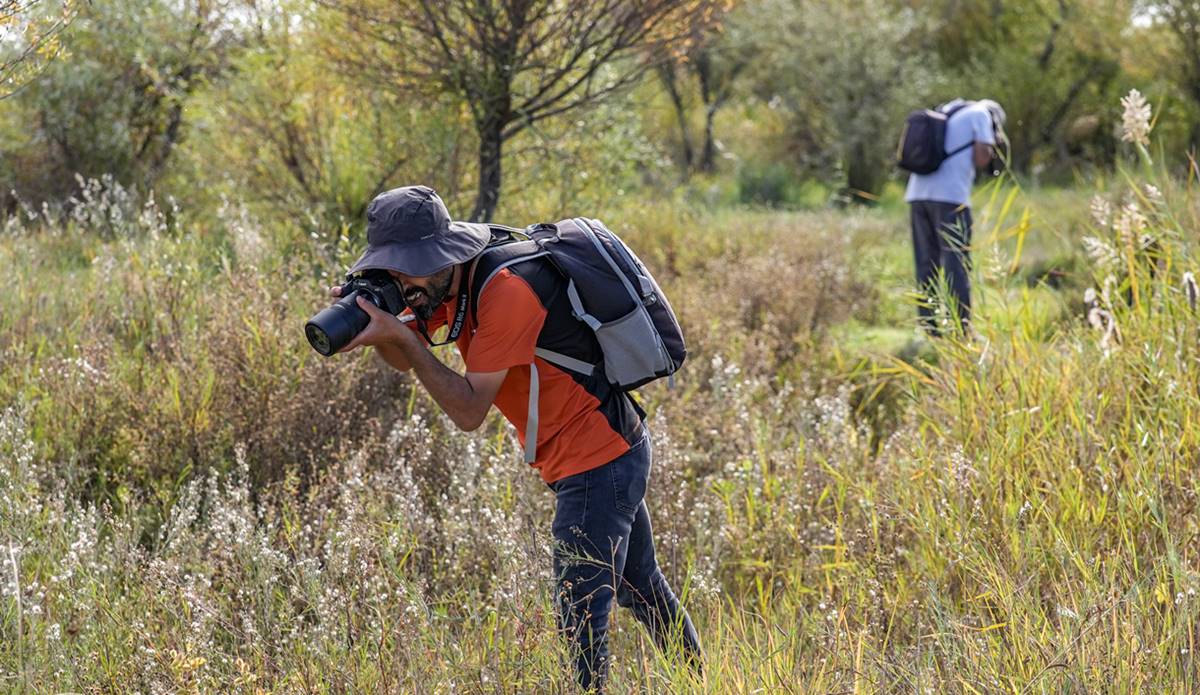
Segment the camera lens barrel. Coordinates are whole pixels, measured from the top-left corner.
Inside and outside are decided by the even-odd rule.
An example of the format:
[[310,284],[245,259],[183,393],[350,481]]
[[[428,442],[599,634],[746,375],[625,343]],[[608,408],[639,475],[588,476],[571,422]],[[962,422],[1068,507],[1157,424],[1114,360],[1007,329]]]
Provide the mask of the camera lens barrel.
[[361,294],[374,303],[377,303],[370,294],[356,290],[351,292],[332,305],[319,312],[305,324],[305,334],[310,344],[320,354],[330,356],[351,342],[355,336],[367,326],[371,317],[357,305],[356,298]]

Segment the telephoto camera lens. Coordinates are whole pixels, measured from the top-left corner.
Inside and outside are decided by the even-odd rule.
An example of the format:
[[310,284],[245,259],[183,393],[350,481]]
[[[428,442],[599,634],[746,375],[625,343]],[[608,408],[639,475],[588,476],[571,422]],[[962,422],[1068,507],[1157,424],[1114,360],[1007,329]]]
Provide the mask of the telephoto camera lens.
[[374,303],[370,294],[355,290],[320,312],[305,324],[305,334],[310,344],[316,351],[325,356],[330,356],[350,343],[357,334],[364,330],[370,321],[370,316],[356,304],[356,298],[361,294]]

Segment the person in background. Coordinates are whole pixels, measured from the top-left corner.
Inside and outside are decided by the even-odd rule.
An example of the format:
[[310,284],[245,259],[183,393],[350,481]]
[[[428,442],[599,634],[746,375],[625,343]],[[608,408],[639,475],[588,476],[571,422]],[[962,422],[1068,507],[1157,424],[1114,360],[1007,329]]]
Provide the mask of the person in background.
[[1007,141],[1003,131],[1007,115],[998,103],[989,99],[974,101],[957,99],[937,107],[938,111],[948,114],[945,136],[945,151],[950,154],[938,169],[928,174],[910,174],[905,199],[910,205],[912,234],[918,288],[925,296],[917,308],[921,327],[936,337],[942,332],[936,323],[933,296],[939,277],[945,277],[951,314],[957,318],[964,333],[969,334],[971,311],[969,270],[969,249],[971,241],[972,217],[969,200],[977,169],[989,168],[997,154],[997,145]]

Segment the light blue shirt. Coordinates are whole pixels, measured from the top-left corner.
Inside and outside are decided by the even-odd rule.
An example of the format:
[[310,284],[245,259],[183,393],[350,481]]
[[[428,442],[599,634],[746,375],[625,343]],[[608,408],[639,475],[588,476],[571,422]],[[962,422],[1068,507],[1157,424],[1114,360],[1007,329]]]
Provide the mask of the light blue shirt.
[[[927,175],[910,174],[905,197],[906,202],[927,201],[967,205],[975,175],[973,156],[973,147],[968,147],[947,158],[935,172]],[[976,102],[955,113],[946,123],[945,148],[948,153],[970,142],[996,145],[991,115],[984,104]],[[945,112],[962,101],[954,100],[937,109]]]

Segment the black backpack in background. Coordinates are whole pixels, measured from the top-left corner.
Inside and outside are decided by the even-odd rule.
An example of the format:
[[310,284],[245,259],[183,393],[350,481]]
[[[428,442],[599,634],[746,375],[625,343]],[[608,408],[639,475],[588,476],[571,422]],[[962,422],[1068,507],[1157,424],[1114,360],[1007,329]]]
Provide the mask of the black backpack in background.
[[945,112],[928,109],[922,109],[911,112],[908,116],[901,134],[896,154],[897,165],[908,172],[925,175],[935,172],[947,158],[970,147],[973,143],[972,141],[950,152],[945,151],[945,139],[947,122],[952,116],[973,102],[962,102]]

